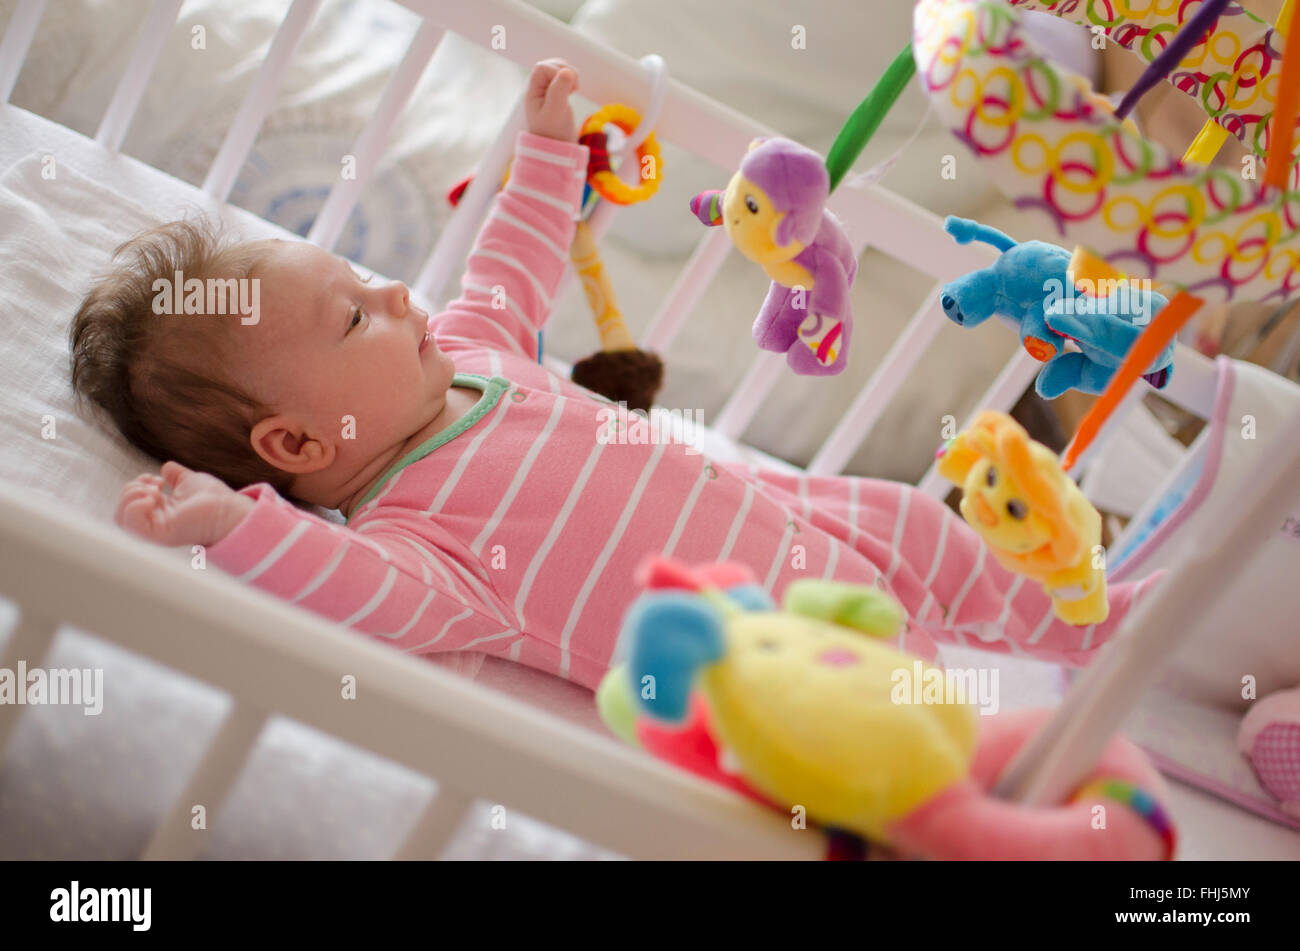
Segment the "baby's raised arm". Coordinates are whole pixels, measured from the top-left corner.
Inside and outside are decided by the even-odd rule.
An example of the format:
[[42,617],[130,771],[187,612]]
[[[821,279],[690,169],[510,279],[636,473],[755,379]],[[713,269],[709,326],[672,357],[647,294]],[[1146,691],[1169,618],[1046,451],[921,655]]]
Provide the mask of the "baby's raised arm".
[[460,297],[431,319],[430,326],[442,350],[496,348],[533,360],[538,359],[536,334],[549,316],[555,292],[566,269],[586,177],[588,147],[576,144],[575,122],[568,98],[577,88],[577,72],[559,60],[546,60],[534,66],[526,96],[527,131],[519,133],[509,180],[497,200],[468,258]]

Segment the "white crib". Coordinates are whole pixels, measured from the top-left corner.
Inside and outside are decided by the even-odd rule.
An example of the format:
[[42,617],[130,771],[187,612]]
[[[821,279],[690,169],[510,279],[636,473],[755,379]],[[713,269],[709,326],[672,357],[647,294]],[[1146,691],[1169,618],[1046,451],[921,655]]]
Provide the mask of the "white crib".
[[[438,791],[414,824],[397,857],[437,857],[476,798],[504,804],[631,858],[817,858],[825,851],[820,836],[793,833],[787,820],[607,739],[355,635],[214,572],[197,573],[117,529],[49,511],[0,481],[0,593],[20,604],[21,616],[0,667],[40,666],[60,625],[73,625],[228,693],[230,713],[143,853],[149,859],[193,857],[205,835],[190,828],[191,804],[202,802],[215,817],[269,716],[287,716],[438,780]],[[521,64],[560,55],[579,68],[584,92],[597,100],[630,102],[644,111],[659,136],[730,170],[754,136],[775,133],[670,79],[657,89],[655,68],[602,47],[553,18],[509,0],[401,0],[424,19],[355,147],[357,176],[338,181],[308,239],[333,248],[425,66],[448,31],[489,47],[495,26],[504,25],[511,40],[500,53]],[[935,286],[807,469],[815,475],[841,471],[946,320],[936,302],[942,283],[991,260],[991,249],[955,246],[934,216],[882,189],[842,187],[831,202],[861,251],[868,246],[929,273]],[[1217,547],[1198,554],[1135,613],[1125,631],[1138,631],[1154,666],[1203,600],[1214,597],[1226,566],[1300,491],[1300,417],[1276,444],[1275,465],[1258,474],[1258,495]],[[94,152],[78,143],[85,173],[146,204],[164,174],[118,152],[182,3],[157,0],[139,32],[138,44],[98,129]],[[295,0],[195,200],[238,222],[246,214],[224,204],[320,0]],[[514,110],[412,289],[426,309],[440,302],[489,206],[523,116]],[[0,46],[0,166],[81,136],[6,103],[43,12],[43,0],[20,5]],[[731,247],[723,229],[709,230],[640,341],[641,347],[665,354]],[[711,429],[709,446],[744,454],[742,436],[761,401],[787,371],[779,354],[759,353]],[[1181,346],[1167,398],[1205,417],[1214,393],[1210,362]],[[1039,367],[1021,350],[992,381],[979,406],[1008,409],[1027,387]],[[1072,697],[1077,706],[1105,696],[1119,714],[1131,703],[1138,686]],[[1016,778],[1023,796],[1051,796],[1030,786],[1047,751],[1037,750]],[[24,708],[0,705],[0,754]],[[335,704],[341,673],[353,674],[361,686],[356,701]],[[599,236],[617,209],[604,202],[591,225]],[[939,496],[949,487],[931,469],[919,486]]]

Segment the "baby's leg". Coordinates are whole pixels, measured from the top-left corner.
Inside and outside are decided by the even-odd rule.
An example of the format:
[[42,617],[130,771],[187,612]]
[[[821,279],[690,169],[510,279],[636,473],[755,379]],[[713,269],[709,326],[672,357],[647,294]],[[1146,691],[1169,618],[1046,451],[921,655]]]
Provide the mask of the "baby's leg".
[[[1036,582],[1002,568],[973,529],[942,502],[905,483],[849,476],[825,477],[786,473],[761,467],[737,465],[737,473],[754,480],[801,517],[870,563],[867,581],[885,588],[899,600],[907,615],[907,629],[898,646],[929,658],[937,641],[1025,655],[1080,666],[1115,633],[1137,599],[1146,597],[1161,576],[1159,572],[1139,581],[1107,585],[1109,616],[1103,624],[1076,627],[1057,620],[1050,599]],[[834,578],[862,583],[864,562],[842,557],[835,564]]]
[[1137,581],[1106,586],[1110,613],[1104,623],[1082,626],[1067,624],[1055,617],[1051,600],[1038,582],[1004,569],[990,553],[985,543],[968,524],[939,501],[906,484],[893,490],[905,495],[917,526],[931,526],[924,532],[907,531],[900,554],[907,566],[897,574],[894,585],[908,591],[908,598],[915,606],[916,623],[925,628],[936,640],[1013,653],[1079,666],[1087,663],[1096,650],[1114,635],[1135,603],[1159,581],[1159,573]]

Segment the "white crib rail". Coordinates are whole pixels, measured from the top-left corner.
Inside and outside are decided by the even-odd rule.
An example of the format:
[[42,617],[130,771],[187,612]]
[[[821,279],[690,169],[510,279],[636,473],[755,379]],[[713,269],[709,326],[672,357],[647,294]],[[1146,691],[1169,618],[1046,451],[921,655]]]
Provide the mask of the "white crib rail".
[[295,0],[278,29],[255,81],[244,99],[210,168],[202,187],[206,193],[225,201],[255,141],[257,134],[283,83],[292,57],[319,9],[320,0]]
[[[441,847],[474,797],[500,803],[633,858],[817,858],[823,849],[820,834],[796,831],[778,815],[616,742],[321,620],[217,571],[199,572],[113,527],[52,510],[0,481],[0,593],[18,603],[22,620],[6,651],[6,663],[40,664],[57,623],[85,630],[227,692],[235,704],[185,789],[160,823],[145,854],[151,858],[189,857],[202,848],[204,832],[190,829],[190,808],[201,801],[214,819],[267,717],[282,714],[439,780],[440,796],[415,823],[401,854]],[[24,706],[0,704],[0,738],[10,734]],[[355,676],[356,700],[341,699],[341,677]]]
[[111,152],[119,151],[152,73],[175,24],[183,0],[156,0],[141,26],[138,39],[123,76],[116,88],[97,131],[96,140]]
[[29,0],[18,5],[0,43],[0,102],[8,102],[44,11],[46,0]]
[[341,178],[331,191],[308,234],[307,239],[327,249],[334,248],[346,222],[383,153],[384,148],[402,110],[414,92],[417,83],[446,33],[429,20],[423,20],[384,92],[377,107],[352,149],[356,165],[354,176]]

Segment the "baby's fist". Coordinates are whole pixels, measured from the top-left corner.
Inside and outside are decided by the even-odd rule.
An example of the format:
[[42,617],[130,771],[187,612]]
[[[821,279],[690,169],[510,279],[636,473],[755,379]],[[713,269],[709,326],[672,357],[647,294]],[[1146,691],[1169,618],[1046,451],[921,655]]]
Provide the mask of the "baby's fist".
[[576,141],[575,121],[568,97],[578,89],[578,76],[576,70],[561,59],[552,58],[538,62],[533,68],[529,80],[525,104],[528,131],[534,134],[568,142]]
[[222,481],[208,474],[190,470],[170,460],[163,464],[161,476],[147,474],[139,476],[123,487],[114,518],[118,525],[140,537],[165,546],[203,544],[213,544],[225,536],[253,506],[253,500],[236,493]]

